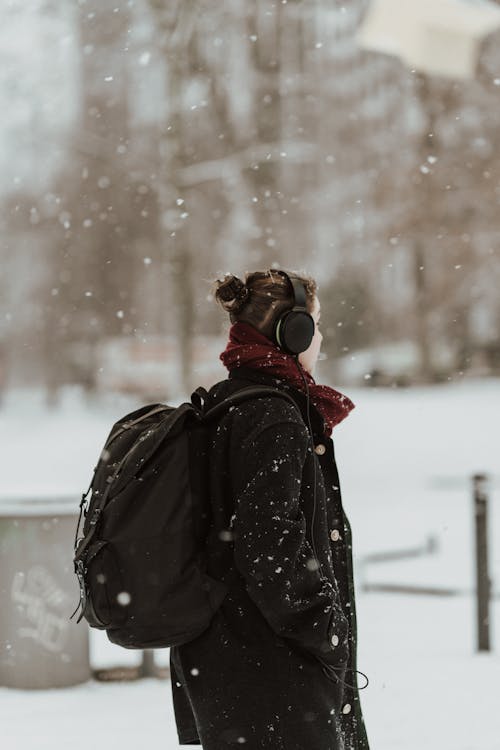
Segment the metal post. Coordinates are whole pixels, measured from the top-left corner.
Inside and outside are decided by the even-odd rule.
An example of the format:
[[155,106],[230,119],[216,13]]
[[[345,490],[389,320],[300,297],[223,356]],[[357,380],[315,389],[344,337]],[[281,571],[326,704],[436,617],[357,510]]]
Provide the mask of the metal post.
[[488,531],[487,520],[487,474],[475,474],[473,478],[473,485],[476,553],[476,601],[477,623],[477,651],[490,651],[489,625],[490,623],[489,610],[491,582],[488,573],[488,542],[487,535]]
[[157,676],[154,657],[154,649],[145,649],[142,653],[142,661],[139,672],[140,677],[155,677]]

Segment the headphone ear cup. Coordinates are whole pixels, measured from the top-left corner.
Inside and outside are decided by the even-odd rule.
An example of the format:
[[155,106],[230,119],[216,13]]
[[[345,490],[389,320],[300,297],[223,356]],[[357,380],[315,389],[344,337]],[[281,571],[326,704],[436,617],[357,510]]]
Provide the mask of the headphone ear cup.
[[298,354],[308,349],[312,341],[314,335],[315,325],[314,320],[310,314],[302,311],[288,311],[286,314],[278,319],[275,330],[275,337],[278,345],[290,354]]

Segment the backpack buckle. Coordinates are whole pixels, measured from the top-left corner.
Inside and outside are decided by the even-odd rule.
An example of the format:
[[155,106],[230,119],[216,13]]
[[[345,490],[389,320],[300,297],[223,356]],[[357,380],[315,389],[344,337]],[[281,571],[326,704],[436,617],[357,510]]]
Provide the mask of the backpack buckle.
[[87,601],[87,594],[84,577],[85,569],[83,560],[79,559],[74,561],[75,572],[77,576],[79,584],[80,591],[80,595],[78,604],[76,608],[72,614],[69,619],[72,619],[77,612],[80,607],[82,608],[79,618],[76,622],[79,623],[83,616]]
[[98,523],[102,509],[100,508],[96,508],[93,512],[90,520],[89,523],[90,526],[94,526]]

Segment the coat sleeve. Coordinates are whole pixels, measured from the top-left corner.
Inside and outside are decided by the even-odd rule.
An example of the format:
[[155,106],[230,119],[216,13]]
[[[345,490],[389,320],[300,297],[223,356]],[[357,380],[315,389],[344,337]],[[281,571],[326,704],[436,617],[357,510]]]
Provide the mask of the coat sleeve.
[[246,583],[247,592],[275,633],[289,640],[327,664],[335,665],[348,660],[348,622],[341,608],[337,593],[331,581],[321,574],[314,557],[312,548],[306,536],[306,521],[301,506],[301,491],[311,493],[311,488],[302,486],[302,473],[308,452],[312,452],[308,431],[303,422],[298,422],[293,405],[284,404],[279,411],[290,414],[288,419],[264,420],[241,437],[232,447],[232,477],[235,506],[232,522],[235,564]]

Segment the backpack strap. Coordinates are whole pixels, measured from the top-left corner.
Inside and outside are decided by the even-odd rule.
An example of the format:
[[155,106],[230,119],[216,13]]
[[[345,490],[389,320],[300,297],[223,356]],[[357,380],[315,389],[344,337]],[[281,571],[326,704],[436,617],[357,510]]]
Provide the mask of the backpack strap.
[[[267,396],[271,395],[280,396],[287,399],[297,407],[301,413],[299,405],[291,395],[280,389],[269,386],[250,386],[242,389],[231,395],[207,411],[203,416],[203,421],[214,418],[218,416],[232,405],[259,396]],[[230,572],[225,582],[228,587],[240,577],[239,571],[234,567]],[[192,395],[192,399],[197,393],[199,397],[205,397],[208,395],[206,390],[200,387]]]
[[[250,386],[244,388],[229,396],[203,414],[203,421],[217,417],[221,413],[228,409],[232,405],[257,396],[272,395],[280,396],[287,399],[297,407],[300,413],[300,408],[294,398],[286,392],[280,389],[269,386]],[[206,390],[200,387],[192,394],[192,398],[202,390]]]

